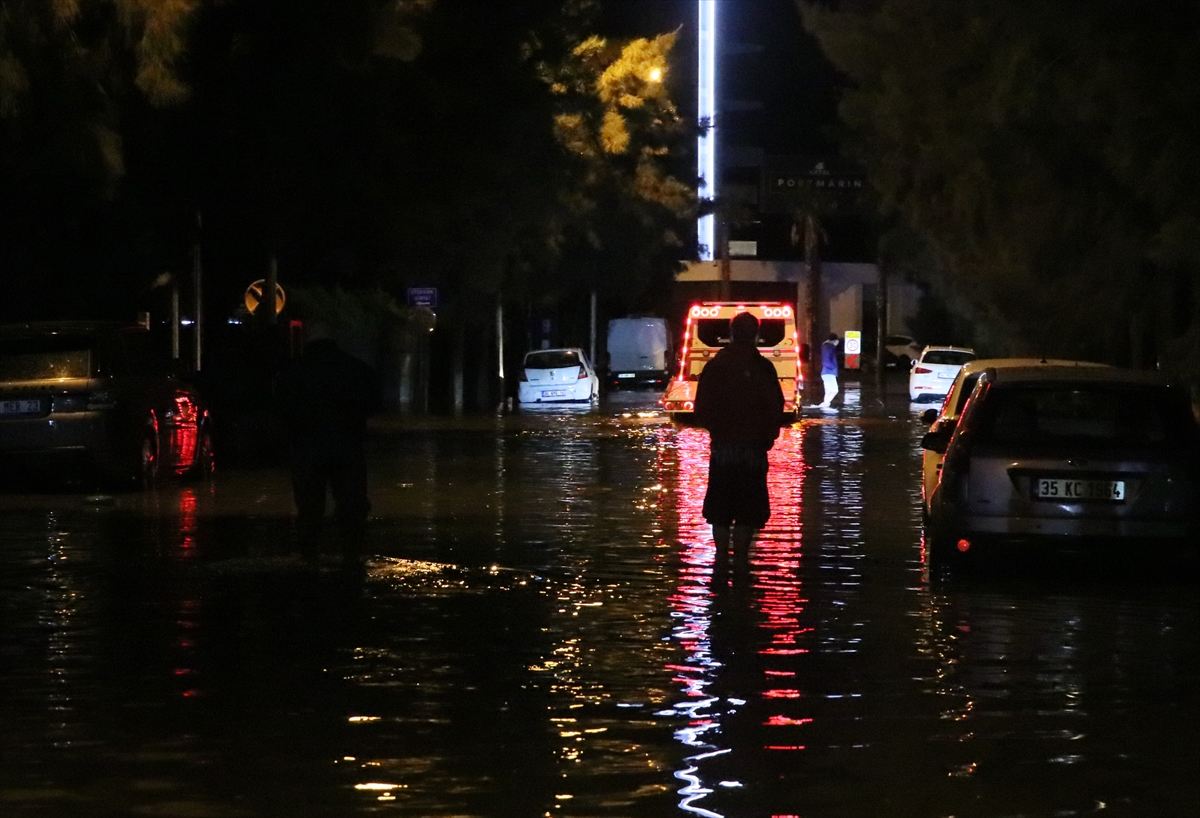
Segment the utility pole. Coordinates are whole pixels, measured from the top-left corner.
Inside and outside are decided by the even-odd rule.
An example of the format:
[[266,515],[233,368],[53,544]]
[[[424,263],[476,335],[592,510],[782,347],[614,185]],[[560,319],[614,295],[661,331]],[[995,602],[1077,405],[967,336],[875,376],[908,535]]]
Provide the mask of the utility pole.
[[264,325],[273,327],[276,323],[276,292],[278,284],[278,276],[277,257],[272,255],[269,263],[267,276],[263,288],[262,299],[256,311],[256,315],[260,317]]
[[599,367],[596,361],[597,335],[597,294],[595,289],[593,288],[590,295],[590,361],[594,369]]
[[876,306],[876,344],[875,355],[876,371],[875,376],[876,388],[882,403],[886,406],[886,363],[885,356],[888,325],[890,262],[884,259],[880,259],[877,266],[878,270]]
[[506,384],[505,380],[504,329],[503,303],[501,294],[498,293],[496,307],[496,328],[498,363],[498,379],[500,398],[497,411],[502,414],[506,408]]
[[[202,226],[200,212],[196,214],[197,238],[192,249],[193,282],[194,292],[194,306],[195,310],[193,327],[194,355],[194,366],[196,373],[202,369],[203,296],[200,231]],[[176,286],[176,296],[179,290]],[[178,349],[175,355],[178,359]]]
[[719,301],[727,301],[731,300],[731,263],[729,255],[729,221],[725,214],[718,213],[718,245],[720,280]]

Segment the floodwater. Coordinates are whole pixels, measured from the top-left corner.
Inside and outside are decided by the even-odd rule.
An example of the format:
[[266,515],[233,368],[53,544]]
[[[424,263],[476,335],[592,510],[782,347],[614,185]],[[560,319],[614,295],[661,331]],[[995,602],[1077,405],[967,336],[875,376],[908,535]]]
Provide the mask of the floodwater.
[[371,556],[362,578],[340,572],[333,552],[315,567],[290,556],[290,504],[286,475],[272,468],[219,472],[213,482],[112,497],[72,492],[0,495],[0,816],[60,816],[712,816],[782,818],[852,816],[1190,816],[1200,812],[1196,734],[1200,725],[1200,610],[1194,577],[1155,576],[1118,561],[937,580],[923,570],[919,509],[920,425],[909,406],[882,407],[850,386],[842,412],[816,413],[784,431],[770,458],[773,517],[731,587],[713,593],[709,532],[701,516],[707,435],[669,424],[647,396],[623,394],[596,409],[525,412],[494,418],[384,420],[373,434]]

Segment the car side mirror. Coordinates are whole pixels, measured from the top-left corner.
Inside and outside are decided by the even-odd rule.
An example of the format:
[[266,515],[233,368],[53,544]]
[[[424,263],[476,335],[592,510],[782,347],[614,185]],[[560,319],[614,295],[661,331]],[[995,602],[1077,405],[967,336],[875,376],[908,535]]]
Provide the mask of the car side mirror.
[[922,423],[928,425],[932,425],[937,420],[938,414],[938,410],[930,408],[923,411],[919,416]]
[[926,433],[921,440],[921,448],[933,451],[939,454],[945,454],[952,434],[949,430],[940,430]]

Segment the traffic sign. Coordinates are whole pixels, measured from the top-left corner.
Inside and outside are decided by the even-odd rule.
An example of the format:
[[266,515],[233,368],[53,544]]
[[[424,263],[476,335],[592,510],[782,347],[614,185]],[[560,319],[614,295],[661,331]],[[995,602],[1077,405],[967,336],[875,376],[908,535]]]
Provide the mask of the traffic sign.
[[848,369],[860,369],[860,357],[862,345],[861,335],[861,331],[855,330],[848,330],[844,332],[844,346],[845,364]]
[[434,287],[411,287],[407,289],[408,302],[409,306],[418,307],[423,307],[431,309],[438,307],[438,289]]
[[[245,304],[250,313],[254,314],[263,299],[263,294],[266,283],[265,279],[261,279],[254,282],[247,288],[244,298]],[[281,285],[277,283],[275,294],[275,309],[276,315],[282,311],[286,300],[285,293]]]

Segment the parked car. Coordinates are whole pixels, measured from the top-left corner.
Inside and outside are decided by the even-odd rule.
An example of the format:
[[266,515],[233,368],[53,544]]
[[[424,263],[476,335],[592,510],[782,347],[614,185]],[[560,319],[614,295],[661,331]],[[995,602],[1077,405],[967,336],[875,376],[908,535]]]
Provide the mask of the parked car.
[[[926,409],[920,416],[922,421],[930,427],[928,431],[951,433],[981,374],[989,369],[1020,367],[1040,367],[1053,366],[1076,367],[1092,367],[1105,366],[1098,363],[1060,359],[1012,358],[993,358],[989,359],[975,359],[964,364],[959,370],[940,409]],[[938,482],[944,456],[938,450],[926,448],[923,454],[923,469],[922,492],[923,513],[927,516],[931,499]]]
[[53,476],[93,475],[112,482],[142,485],[164,475],[207,476],[213,469],[212,420],[199,392],[176,377],[170,358],[145,328],[114,323],[86,322],[20,323],[0,328],[0,456],[9,477],[30,468],[48,472]]
[[548,403],[582,402],[587,403],[596,400],[599,395],[599,382],[598,377],[582,349],[574,348],[560,348],[530,351],[525,355],[518,391],[519,402],[523,405],[532,405]]
[[911,367],[909,379],[909,393],[911,402],[930,402],[943,400],[962,366],[975,358],[975,350],[968,348],[945,346],[926,346]]
[[1103,367],[1038,366],[990,368],[981,374],[952,432],[929,432],[921,445],[945,453],[941,476],[932,498],[925,534],[931,565],[951,563],[1018,543],[1038,544],[1119,542],[1133,549],[1130,556],[1153,559],[1158,545],[1180,544],[1195,548],[1200,532],[1200,428],[1192,414],[1188,394],[1169,386],[1158,373]]
[[912,337],[905,335],[887,335],[885,339],[885,366],[903,369],[908,369],[913,361],[919,356],[922,348]]

